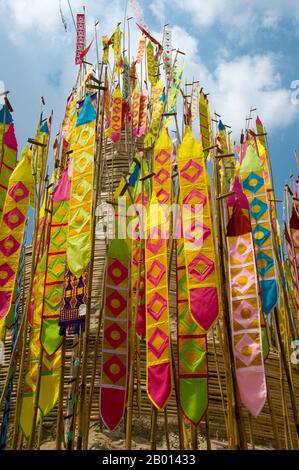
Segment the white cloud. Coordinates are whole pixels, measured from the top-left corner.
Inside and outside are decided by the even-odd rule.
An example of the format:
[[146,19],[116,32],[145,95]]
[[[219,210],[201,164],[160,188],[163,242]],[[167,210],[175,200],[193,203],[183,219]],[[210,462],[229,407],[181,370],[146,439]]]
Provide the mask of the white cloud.
[[208,69],[198,54],[198,42],[182,28],[174,27],[174,39],[180,39],[179,43],[184,45],[184,51],[188,53],[185,57],[185,78],[188,82],[194,78],[199,80],[205,91],[210,93],[210,100],[212,111],[221,114],[223,120],[226,124],[231,125],[236,136],[244,126],[245,120],[251,107],[257,108],[268,129],[286,128],[299,114],[298,106],[292,105],[290,90],[283,87],[282,80],[279,70],[280,62],[278,57],[274,54],[243,55],[230,60],[229,55],[219,56],[216,68],[212,70]]
[[275,56],[271,55],[256,55],[252,56],[246,55],[229,62],[223,62],[218,65],[215,71],[211,92],[212,102],[217,106],[217,110],[223,117],[225,123],[232,125],[233,129],[238,132],[244,123],[244,119],[248,113],[251,107],[257,108],[259,113],[266,124],[271,130],[288,126],[293,119],[298,116],[298,108],[292,104],[289,90],[283,88],[280,75],[277,71],[277,62]]
[[[63,37],[64,29],[61,18],[59,8],[59,0],[1,0],[3,9],[9,21],[15,26],[9,30],[10,39],[21,45],[28,33],[41,38],[47,38],[48,46],[53,45],[57,48],[57,42]],[[87,21],[87,31],[92,34],[94,30],[94,20],[100,15],[102,21],[101,24],[105,24],[105,31],[114,28],[119,19],[123,17],[123,2],[120,0],[114,0],[108,9],[106,0],[94,0],[86,4],[85,0],[71,0],[71,5],[73,10],[74,16],[78,13],[83,12],[83,6],[86,5]],[[68,29],[73,37],[74,27],[67,0],[62,0],[61,3],[62,12],[67,21]],[[113,9],[111,7],[113,2]]]
[[[298,0],[236,0],[211,0],[207,1],[199,0],[174,0],[172,4],[177,10],[177,19],[182,12],[189,16],[194,24],[201,27],[209,27],[215,25],[223,25],[234,28],[240,32],[251,29],[266,28],[271,28],[276,27],[280,20],[284,18],[290,18],[299,20]],[[154,0],[151,7],[154,14],[160,18],[164,17],[169,7],[169,0]]]
[[[65,100],[73,83],[76,70],[74,64],[75,37],[71,18],[66,0],[62,0],[62,7],[69,26],[69,33],[65,34],[60,16],[58,0],[1,0],[1,7],[4,11],[0,18],[0,25],[12,42],[2,58],[9,72],[4,78],[8,87],[12,90],[12,101],[16,96],[16,112],[20,116],[19,121],[25,123],[20,128],[26,137],[31,133],[38,114],[38,100],[41,95],[45,96],[47,102],[56,111],[55,122],[58,126],[64,110]],[[232,58],[229,50],[219,48],[215,53],[217,60],[216,69],[208,68],[202,59],[199,41],[181,26],[176,25],[172,28],[174,48],[178,46],[186,53],[184,81],[199,80],[206,92],[210,92],[211,108],[221,114],[225,123],[233,126],[236,133],[244,126],[244,119],[251,106],[256,107],[268,128],[286,127],[298,114],[297,107],[291,104],[291,98],[288,90],[283,87],[279,70],[282,65],[274,54],[246,55]],[[211,0],[207,2],[192,0],[181,2],[174,0],[179,12],[185,11],[197,25],[210,25],[215,22],[234,21],[241,15],[240,25],[261,11],[256,0],[246,3],[233,0]],[[93,33],[94,18],[99,18],[100,22],[99,36],[111,33],[119,20],[123,21],[124,9],[124,2],[120,0],[112,0],[107,8],[106,0],[96,0],[89,2],[82,0],[71,0],[75,12],[82,11],[82,6],[86,3],[89,22],[89,38]],[[278,0],[272,0],[273,11],[263,9],[267,14],[260,18],[268,28],[274,26],[279,20],[281,13]],[[131,56],[135,55],[140,34],[131,20]],[[293,0],[285,0],[286,12],[290,10]],[[169,0],[159,0],[160,6],[169,5]],[[161,33],[153,32],[154,36],[161,40]],[[93,61],[95,54],[94,49],[90,55]],[[267,6],[268,1],[264,0],[262,5]],[[30,109],[30,120],[26,117]],[[33,101],[36,111],[32,112]],[[22,80],[18,74],[22,70]],[[243,5],[244,15],[242,13],[241,2]],[[12,63],[11,56],[15,59]],[[57,80],[56,86],[52,85]]]

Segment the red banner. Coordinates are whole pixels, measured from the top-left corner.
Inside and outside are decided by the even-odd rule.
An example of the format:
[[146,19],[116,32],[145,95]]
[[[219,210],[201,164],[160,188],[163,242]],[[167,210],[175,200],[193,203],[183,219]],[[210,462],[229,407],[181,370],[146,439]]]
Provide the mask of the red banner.
[[75,64],[78,65],[82,64],[82,54],[85,48],[86,35],[86,31],[85,14],[78,14],[76,15],[77,27],[77,36],[76,49],[76,53]]

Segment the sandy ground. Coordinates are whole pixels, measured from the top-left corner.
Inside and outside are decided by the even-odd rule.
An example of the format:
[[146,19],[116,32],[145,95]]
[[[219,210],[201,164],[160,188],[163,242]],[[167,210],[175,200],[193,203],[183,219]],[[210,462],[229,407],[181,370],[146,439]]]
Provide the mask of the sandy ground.
[[[89,450],[125,450],[125,433],[122,425],[116,430],[112,432],[105,429],[101,430],[99,423],[92,423],[90,427],[89,442]],[[150,449],[150,423],[148,418],[142,417],[133,421],[133,430],[132,449],[137,450],[146,450]],[[55,450],[55,429],[44,429],[41,450]],[[168,428],[169,441],[171,450],[179,450],[179,439],[177,431],[177,424],[170,422]],[[157,429],[157,449],[166,450],[167,446],[164,424],[160,422]],[[227,449],[227,443],[223,440],[211,439],[211,448],[214,450],[222,450]],[[206,438],[199,427],[198,434],[198,450],[207,450]]]

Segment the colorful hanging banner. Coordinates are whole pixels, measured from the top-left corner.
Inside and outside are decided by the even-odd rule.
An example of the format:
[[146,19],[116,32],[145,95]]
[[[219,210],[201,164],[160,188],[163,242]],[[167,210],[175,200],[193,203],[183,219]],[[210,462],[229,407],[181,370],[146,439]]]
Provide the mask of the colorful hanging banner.
[[79,277],[74,276],[68,269],[65,274],[63,290],[60,313],[59,317],[60,335],[71,334],[78,334],[82,329],[84,332],[85,322],[85,307],[87,303],[87,297],[88,281],[87,270]]
[[269,167],[269,163],[268,156],[266,148],[266,141],[265,136],[266,136],[263,124],[259,117],[257,116],[256,120],[257,138],[257,144],[258,154],[263,164],[264,176],[265,182],[267,189],[271,189],[272,188],[271,179],[271,175]]
[[177,332],[178,367],[179,393],[180,405],[185,417],[196,426],[200,423],[208,407],[208,369],[207,346],[207,338],[201,329],[191,316],[189,307],[187,281],[184,251],[184,241],[182,238],[177,240]]
[[2,222],[0,228],[0,319],[5,317],[9,312],[13,296],[18,270],[22,244],[30,198],[33,194],[34,188],[34,181],[31,169],[32,153],[27,145],[22,152],[22,158],[13,172],[9,180],[8,189],[4,205]]
[[66,169],[61,178],[52,195],[51,216],[49,242],[47,250],[44,291],[43,298],[41,339],[41,343],[47,354],[52,355],[60,347],[63,338],[59,333],[59,323],[58,325],[64,282],[64,277],[66,265],[66,253],[69,213],[70,185],[69,177]]
[[252,230],[250,222],[244,214],[240,205],[236,203],[227,228],[227,240],[229,263],[229,278],[231,323],[237,382],[242,403],[255,418],[259,415],[266,401],[267,391],[264,364],[262,354],[262,342],[260,318],[260,305],[258,280],[255,261],[255,254],[252,235]]
[[165,124],[166,127],[168,127],[172,119],[174,113],[175,113],[178,96],[181,84],[182,77],[184,69],[184,64],[183,64],[178,74],[177,80],[173,81],[173,85],[170,94],[169,100],[168,109],[167,113],[169,114],[166,119]]
[[147,44],[147,65],[148,75],[148,79],[152,86],[157,82],[157,80],[155,76],[155,68],[154,49],[153,44],[149,41]]
[[69,269],[74,276],[80,277],[86,269],[90,261],[91,253],[91,230],[92,208],[93,188],[94,166],[95,131],[96,117],[96,113],[89,94],[85,99],[84,104],[78,117],[76,127],[76,140],[73,155],[73,170],[71,180],[70,213],[69,220],[67,244],[67,262]]
[[277,278],[274,253],[268,196],[266,189],[262,163],[252,145],[249,143],[247,148],[246,155],[240,167],[240,175],[242,180],[243,190],[249,202],[250,208],[250,214],[258,271],[263,310],[267,316],[278,302],[278,293]]
[[[296,208],[295,203],[294,203],[290,220],[290,232],[294,257],[296,273],[297,273],[297,280],[299,277],[299,224],[299,217]],[[299,314],[297,317],[297,323],[299,326]],[[298,280],[297,282],[297,287],[298,285]]]
[[35,140],[42,145],[34,145],[33,157],[32,166],[32,172],[35,176],[35,181],[38,182],[44,179],[46,168],[46,164],[48,149],[50,138],[50,134],[52,119],[52,113],[49,119],[43,119],[41,114],[39,123],[35,135]]
[[171,197],[172,179],[171,181],[172,164],[171,156],[172,152],[172,142],[170,138],[166,127],[163,127],[154,147],[153,172],[154,170],[155,175],[153,179],[153,191],[156,195],[157,199],[160,204],[169,206],[170,204]]
[[34,302],[34,311],[31,321],[32,325],[30,329],[29,344],[29,352],[21,403],[20,416],[20,427],[25,437],[28,439],[31,433],[36,389],[39,371],[39,363],[42,355],[41,373],[37,419],[37,423],[48,415],[56,405],[58,398],[61,373],[61,346],[53,355],[48,355],[45,351],[41,351],[42,346],[40,341],[43,303],[46,268],[46,252],[39,264],[37,272],[37,279]]
[[[297,325],[299,325],[299,287],[298,272],[295,252],[293,244],[293,240],[296,240],[296,236],[292,239],[287,228],[286,223],[284,227],[284,232],[289,263],[292,285],[292,289],[293,297],[295,301],[296,313],[296,317]],[[299,224],[298,227],[299,229]],[[299,231],[298,234],[299,236]]]
[[[246,218],[250,221],[250,209],[248,200],[243,191],[241,183],[239,177],[235,176],[233,183],[230,189],[233,194],[226,198],[228,214],[229,219],[232,216],[233,210],[236,204],[240,206]],[[260,310],[260,317],[261,327],[262,341],[263,355],[265,361],[268,356],[270,348],[269,345],[267,330],[264,313],[262,307]]]
[[2,143],[0,143],[0,223],[1,223],[3,208],[7,192],[8,184],[11,175],[16,165],[18,148],[16,139],[14,131],[14,125],[12,122],[7,128],[7,130],[4,134]]
[[166,225],[166,221],[155,194],[153,193],[147,216],[145,252],[146,280],[146,345],[147,391],[149,398],[155,407],[160,410],[164,409],[170,396],[172,388],[171,355],[168,280],[167,263],[167,241],[165,237]]
[[86,38],[86,25],[85,14],[77,14],[76,17],[76,47],[75,64],[77,65],[81,65],[82,63],[82,54],[85,48]]
[[148,26],[145,21],[143,13],[139,3],[137,0],[130,0],[130,5],[132,9],[136,20],[138,24],[148,32],[150,32],[150,30]]
[[119,87],[117,87],[113,94],[112,101],[112,110],[111,125],[111,129],[109,129],[109,135],[114,143],[115,143],[119,142],[121,138],[122,124],[122,104],[123,100],[122,98],[122,94]]
[[[130,225],[132,228],[132,233],[127,235],[132,238],[131,259],[131,311],[136,308],[137,300],[137,290],[139,290],[138,308],[136,322],[136,334],[142,339],[144,339],[146,331],[145,282],[145,257],[144,244],[141,249],[141,260],[140,257],[140,225],[142,222],[142,216],[144,222],[146,215],[145,210],[149,202],[149,190],[150,192],[149,180],[145,180],[142,184],[140,180],[141,175],[148,174],[148,164],[144,158],[140,157],[140,155],[136,155],[136,157],[140,163],[139,174],[139,178],[134,189],[134,207],[138,216]],[[141,264],[140,269],[140,282],[138,282],[139,260]]]
[[200,327],[204,333],[208,332],[218,316],[218,282],[215,264],[215,251],[213,229],[210,204],[209,183],[205,160],[201,144],[195,140],[190,128],[186,127],[184,138],[178,150],[177,162],[179,171],[180,189],[180,203],[183,210],[182,225],[183,223],[184,249],[190,312],[194,320]]
[[200,96],[199,104],[200,124],[200,128],[201,140],[203,149],[208,148],[213,145],[212,144],[212,136],[210,119],[209,104],[208,100],[207,95],[204,94],[202,90],[201,89]]
[[200,85],[199,83],[195,83],[192,88],[191,105],[191,114],[192,122],[194,122],[199,116],[199,109],[200,89]]
[[146,89],[143,89],[143,90],[140,97],[140,103],[139,118],[138,131],[137,135],[138,137],[142,137],[145,133],[146,132],[147,120],[148,97],[148,93]]
[[129,85],[130,81],[129,72],[129,64],[127,59],[125,56],[124,62],[123,81],[123,90],[122,92],[124,100],[128,100],[129,94]]
[[140,101],[141,99],[140,88],[137,80],[132,94],[132,130],[133,136],[134,138],[138,137],[139,127],[140,106]]
[[112,44],[113,51],[114,53],[114,57],[115,73],[118,74],[122,73],[124,63],[122,53],[122,40],[123,34],[118,24],[115,30],[111,38],[110,37],[110,41]]
[[168,83],[170,83],[172,79],[172,32],[170,28],[166,26],[164,29],[164,45],[163,43],[164,48],[163,59],[165,72],[167,79]]
[[111,118],[110,105],[111,97],[109,83],[109,81],[108,72],[106,68],[105,77],[105,85],[106,91],[104,97],[104,103],[105,123],[105,130],[106,130],[110,129],[111,123]]
[[[19,322],[21,298],[24,273],[25,260],[25,256],[26,234],[23,240],[20,259],[20,263],[17,282],[15,297],[15,304],[13,310],[12,331],[11,354],[13,351],[16,343],[19,327]],[[9,372],[9,381],[8,386],[6,390],[5,403],[2,420],[1,426],[0,439],[0,450],[6,447],[7,438],[8,434],[8,427],[12,402],[11,398],[13,389],[13,384],[15,372],[15,365],[13,365]],[[1,331],[3,324],[9,315],[4,319],[0,320],[0,343],[5,338],[2,336]],[[1,365],[4,365],[4,356],[3,358],[3,364],[0,357],[0,365]],[[4,341],[3,343],[3,355],[4,355]],[[0,347],[1,350],[1,344]]]
[[152,113],[150,123],[149,130],[144,140],[144,147],[147,148],[152,146],[158,133],[165,104],[165,95],[162,81],[160,80],[152,87]]
[[145,50],[146,42],[146,37],[143,33],[140,39],[138,47],[136,63],[141,63],[143,59]]
[[[126,239],[118,238],[118,228],[121,223],[120,231],[127,227],[127,219],[123,220],[120,214],[116,213],[115,220],[115,237],[112,241],[108,250],[105,290],[105,304],[103,328],[102,361],[100,379],[100,414],[103,421],[110,430],[116,429],[124,414],[127,395],[128,367],[129,351],[129,318],[130,296],[130,252]],[[113,198],[117,201],[122,182],[121,182]]]
[[109,49],[110,41],[108,37],[107,36],[103,36],[102,38],[103,54],[102,59],[102,63],[105,65],[107,65],[109,60]]

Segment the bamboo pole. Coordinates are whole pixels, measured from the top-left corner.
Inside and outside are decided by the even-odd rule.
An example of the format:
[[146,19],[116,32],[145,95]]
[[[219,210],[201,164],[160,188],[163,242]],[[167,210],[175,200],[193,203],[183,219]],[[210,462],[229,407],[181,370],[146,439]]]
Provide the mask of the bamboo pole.
[[[66,450],[73,450],[75,443],[75,436],[77,416],[78,400],[79,385],[80,371],[82,367],[82,360],[83,334],[77,334],[74,339],[73,346],[72,376],[69,382],[69,390],[67,412],[67,416],[65,417],[65,432]],[[67,423],[69,425],[67,428]]]
[[43,418],[41,418],[39,428],[38,435],[37,446],[37,450],[41,450],[40,449],[42,443],[43,431]]
[[66,341],[66,337],[64,336],[61,348],[62,348],[61,353],[61,367],[60,376],[59,393],[58,404],[57,423],[56,446],[56,450],[61,450],[61,443],[63,439],[63,416],[64,394],[64,386],[65,364],[65,357]]
[[191,435],[191,446],[192,450],[198,450],[198,431],[197,426],[196,426],[193,424],[192,423],[190,427]]
[[37,379],[35,391],[34,396],[34,401],[32,418],[32,422],[30,434],[28,444],[28,450],[33,450],[35,442],[35,434],[38,416],[38,408],[40,392],[41,380],[41,373],[42,369],[43,355],[44,351],[42,346],[40,346],[40,351],[38,365]]
[[282,362],[284,371],[286,376],[291,402],[292,411],[297,435],[299,438],[299,425],[295,394],[293,389],[291,377],[289,368],[283,343],[280,330],[279,328],[279,324],[277,308],[275,306],[274,311],[274,320],[277,338],[278,340],[279,349]]
[[252,450],[255,450],[254,430],[253,425],[253,420],[251,415],[248,411],[248,419],[249,429],[250,441]]
[[206,413],[205,422],[206,436],[207,450],[211,450],[211,445],[210,432],[209,419],[209,415],[210,414]]
[[219,367],[218,356],[216,348],[215,339],[215,329],[213,325],[212,330],[212,336],[214,352],[214,357],[218,382],[218,384],[220,392],[224,417],[226,431],[228,442],[229,440],[229,434],[227,413],[227,409],[225,405],[224,397],[224,393],[221,380]]
[[166,406],[164,410],[164,422],[165,434],[166,444],[167,450],[170,450],[171,448],[170,444],[169,435],[168,419],[167,406]]
[[272,392],[269,385],[269,381],[267,377],[268,376],[264,376],[266,377],[267,397],[268,406],[270,414],[271,421],[275,442],[275,447],[276,451],[281,449],[280,439],[277,425],[274,410],[272,398]]
[[152,406],[151,426],[150,440],[150,444],[151,450],[156,450],[157,446],[157,420],[158,412],[157,408],[153,405]]

